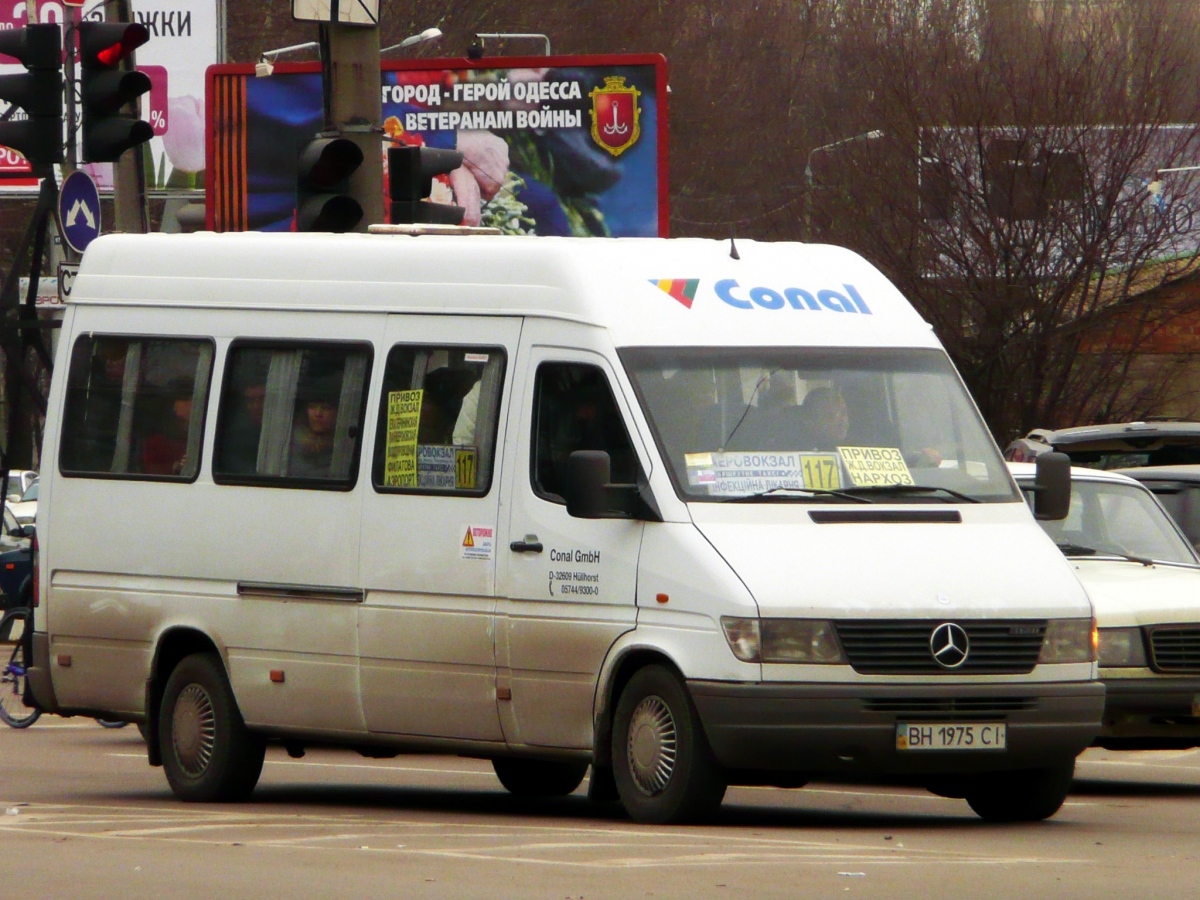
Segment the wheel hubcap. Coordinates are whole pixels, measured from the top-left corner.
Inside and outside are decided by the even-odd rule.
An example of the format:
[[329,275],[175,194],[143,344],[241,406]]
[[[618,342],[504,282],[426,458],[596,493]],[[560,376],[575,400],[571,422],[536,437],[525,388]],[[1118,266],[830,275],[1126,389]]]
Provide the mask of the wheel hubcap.
[[172,719],[172,738],[176,758],[184,772],[190,776],[197,777],[204,773],[211,759],[215,740],[215,715],[210,697],[200,685],[190,684],[181,693],[176,702]]
[[641,700],[631,715],[627,746],[627,757],[630,772],[638,789],[647,796],[655,796],[665,791],[670,782],[675,765],[677,734],[674,720],[668,705],[658,696],[651,696]]

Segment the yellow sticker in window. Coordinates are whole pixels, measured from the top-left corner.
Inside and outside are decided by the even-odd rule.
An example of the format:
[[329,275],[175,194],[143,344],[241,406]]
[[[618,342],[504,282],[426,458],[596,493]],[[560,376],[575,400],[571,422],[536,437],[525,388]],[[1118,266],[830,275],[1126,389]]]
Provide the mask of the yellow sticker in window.
[[840,470],[837,456],[833,454],[801,454],[801,462],[805,488],[816,490],[837,490],[842,488]]
[[475,448],[460,447],[456,449],[455,472],[455,488],[462,490],[472,490],[476,489],[477,469],[477,452]]
[[384,487],[416,487],[418,483],[417,440],[423,396],[423,389],[404,391],[392,391],[388,393],[387,422],[384,474]]
[[912,485],[915,483],[899,448],[887,447],[857,447],[839,446],[837,450],[845,467],[852,486]]

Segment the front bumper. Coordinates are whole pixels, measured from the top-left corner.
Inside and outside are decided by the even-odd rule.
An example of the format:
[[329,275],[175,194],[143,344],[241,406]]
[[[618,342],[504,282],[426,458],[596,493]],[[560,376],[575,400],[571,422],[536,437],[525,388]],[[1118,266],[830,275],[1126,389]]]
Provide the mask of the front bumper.
[[[941,775],[1049,767],[1074,758],[1093,742],[1100,730],[1105,694],[1102,683],[969,685],[931,685],[927,683],[903,685],[738,684],[695,680],[687,682],[706,734],[718,761],[727,768],[746,771],[865,776]],[[916,722],[1006,722],[1008,748],[998,751],[897,751],[896,724]]]
[[1142,678],[1105,678],[1106,699],[1102,730],[1095,744],[1113,749],[1161,749],[1200,746],[1200,676],[1190,677],[1161,675]]

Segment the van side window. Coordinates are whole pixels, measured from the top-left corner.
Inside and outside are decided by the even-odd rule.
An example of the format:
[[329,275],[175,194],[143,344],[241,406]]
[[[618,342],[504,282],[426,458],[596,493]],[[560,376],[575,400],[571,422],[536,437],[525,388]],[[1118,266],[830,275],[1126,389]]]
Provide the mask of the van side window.
[[474,496],[484,496],[490,489],[506,356],[503,348],[399,345],[390,350],[384,374],[372,480],[378,490],[434,492]]
[[538,367],[535,381],[533,452],[531,474],[535,493],[554,502],[563,502],[561,486],[570,454],[578,450],[605,450],[611,459],[611,479],[613,483],[634,483],[639,479],[637,458],[604,371],[595,366],[577,363],[544,363]]
[[359,344],[329,343],[255,343],[239,341],[231,346],[226,363],[216,433],[213,474],[217,483],[305,487],[347,490],[356,482],[372,348]]
[[203,429],[213,357],[213,342],[199,339],[166,339],[96,335],[81,336],[72,347],[58,463],[63,475],[88,477],[107,476],[194,480],[199,470]]

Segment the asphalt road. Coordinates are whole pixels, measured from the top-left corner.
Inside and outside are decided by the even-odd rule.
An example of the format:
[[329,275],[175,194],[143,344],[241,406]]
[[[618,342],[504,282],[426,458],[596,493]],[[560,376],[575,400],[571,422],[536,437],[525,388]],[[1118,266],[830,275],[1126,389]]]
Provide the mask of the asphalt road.
[[1036,825],[985,825],[960,801],[938,798],[918,790],[818,784],[798,790],[732,788],[717,818],[705,827],[634,826],[614,807],[591,804],[580,793],[562,800],[532,803],[517,800],[501,789],[488,763],[444,756],[367,760],[347,751],[315,751],[296,761],[272,747],[253,801],[237,805],[186,805],[173,800],[161,771],[147,766],[142,741],[133,727],[110,732],[87,720],[45,717],[25,732],[0,727],[0,838],[13,895],[38,897],[269,898],[346,897],[457,898],[825,897],[996,898],[1074,897],[1179,898],[1200,893],[1200,751],[1086,753],[1079,764],[1076,790],[1056,818]]

